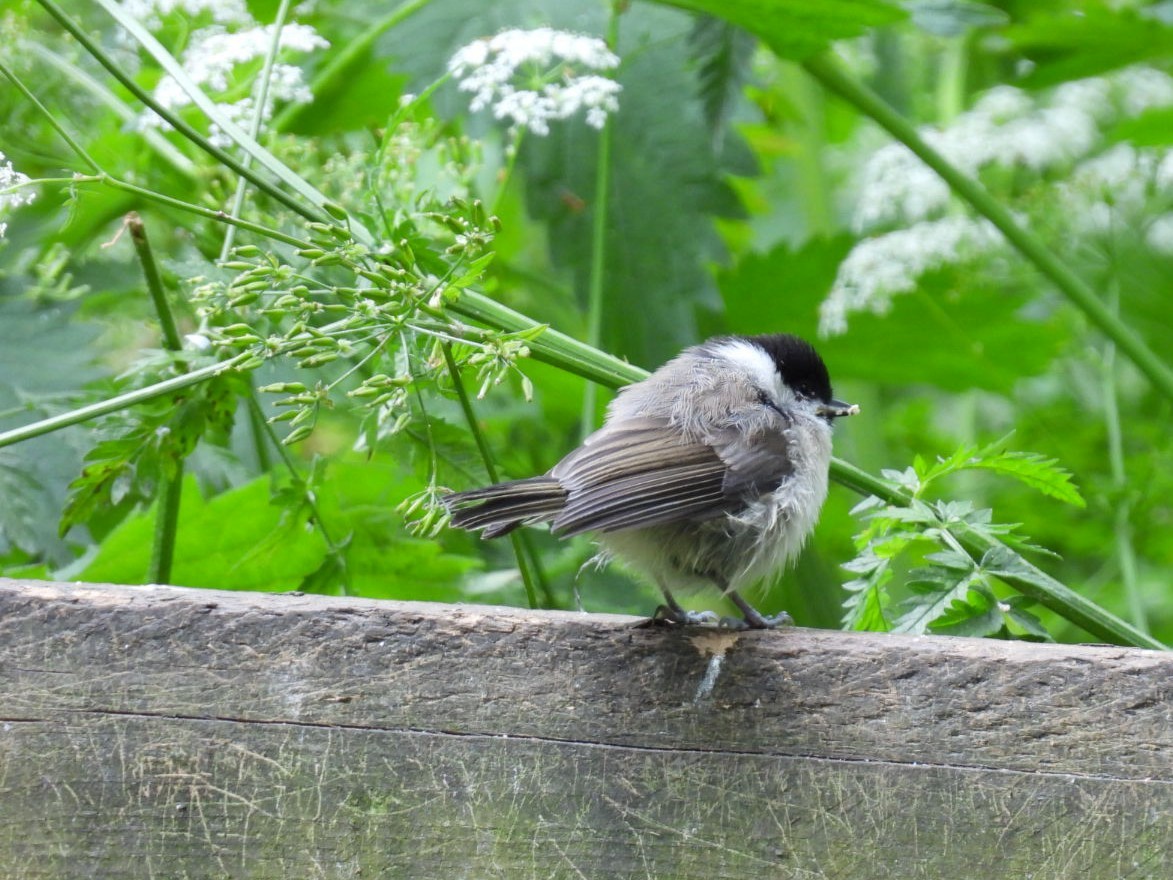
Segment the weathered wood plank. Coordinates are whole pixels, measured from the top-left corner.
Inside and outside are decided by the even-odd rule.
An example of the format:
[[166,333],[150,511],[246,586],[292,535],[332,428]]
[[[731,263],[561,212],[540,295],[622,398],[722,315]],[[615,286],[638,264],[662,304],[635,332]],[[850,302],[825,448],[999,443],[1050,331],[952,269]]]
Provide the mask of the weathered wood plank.
[[[631,618],[189,590],[0,581],[0,861],[6,877],[853,877],[923,878],[981,876],[1169,878],[1173,866],[1173,656],[1137,650],[816,632],[690,634],[633,628]],[[715,652],[724,654],[710,692],[697,699]]]

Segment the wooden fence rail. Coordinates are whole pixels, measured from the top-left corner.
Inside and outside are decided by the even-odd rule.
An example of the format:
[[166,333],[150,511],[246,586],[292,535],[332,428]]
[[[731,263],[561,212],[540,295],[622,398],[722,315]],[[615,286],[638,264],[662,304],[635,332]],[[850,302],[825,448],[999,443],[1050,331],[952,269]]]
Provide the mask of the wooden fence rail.
[[7,878],[602,878],[1092,878],[1173,878],[1173,655],[1132,649],[839,633],[801,629],[754,633],[638,628],[626,617],[184,589],[0,581],[0,876]]

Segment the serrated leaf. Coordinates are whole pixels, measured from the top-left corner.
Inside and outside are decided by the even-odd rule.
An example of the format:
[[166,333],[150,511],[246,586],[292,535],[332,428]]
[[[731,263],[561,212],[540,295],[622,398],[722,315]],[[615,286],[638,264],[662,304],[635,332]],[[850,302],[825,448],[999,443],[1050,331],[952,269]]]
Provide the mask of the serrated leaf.
[[1026,597],[1011,597],[1006,603],[1010,609],[1003,611],[1003,615],[1030,635],[1042,641],[1053,642],[1054,638],[1048,632],[1038,617],[1026,609],[1026,605],[1032,602]]
[[938,566],[948,569],[960,571],[972,570],[975,566],[973,560],[966,554],[949,548],[926,555],[926,561]]
[[993,27],[1009,23],[1010,17],[1006,12],[993,6],[968,0],[906,0],[905,6],[910,13],[913,24],[923,30],[936,36],[949,38],[962,36],[974,28]]
[[755,42],[749,34],[725,21],[709,16],[698,16],[689,38],[689,49],[698,70],[698,92],[708,126],[718,141],[735,107],[742,98],[742,89],[748,77]]
[[881,632],[889,630],[889,625],[884,613],[886,602],[884,584],[891,578],[891,572],[885,569],[878,571],[872,578],[852,580],[843,586],[848,592],[844,605],[843,625],[846,629]]
[[1086,508],[1086,503],[1073,483],[1071,473],[1058,465],[1057,460],[1037,453],[1021,452],[1006,452],[996,457],[975,461],[969,467],[990,470],[1016,479],[1020,482],[1048,496],[1080,508]]
[[893,625],[893,631],[917,634],[923,634],[933,622],[944,616],[954,602],[965,599],[976,584],[981,583],[982,573],[975,571],[957,580],[934,593],[909,597],[901,605],[902,612]]
[[807,0],[659,0],[662,4],[711,15],[738,25],[761,39],[782,58],[799,59],[808,57],[826,49],[835,41],[860,36],[869,28],[892,23],[907,16],[896,4],[879,0],[822,0],[814,4]]

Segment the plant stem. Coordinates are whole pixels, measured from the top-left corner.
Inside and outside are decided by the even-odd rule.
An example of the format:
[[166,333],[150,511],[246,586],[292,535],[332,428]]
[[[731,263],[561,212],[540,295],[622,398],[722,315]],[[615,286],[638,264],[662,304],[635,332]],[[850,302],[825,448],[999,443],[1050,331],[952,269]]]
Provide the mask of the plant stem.
[[[547,329],[528,345],[534,358],[609,387],[615,388],[638,381],[648,375],[646,371],[555,330]],[[507,332],[514,332],[543,326],[538,322],[484,295],[470,290],[461,291],[459,299],[448,307],[453,312]]]
[[143,271],[149,293],[161,326],[164,348],[172,352],[182,351],[182,345],[174,316],[164,290],[161,277],[141,217],[134,211],[127,216],[126,224]]
[[158,489],[155,527],[146,582],[153,584],[167,584],[171,582],[172,567],[177,539],[179,513],[182,494],[182,483],[184,475],[184,463],[182,458],[175,463],[175,471],[162,480]]
[[[1109,341],[1105,346],[1101,369],[1101,376],[1105,423],[1108,445],[1108,454],[1113,486],[1118,494],[1113,527],[1116,556],[1132,621],[1143,631],[1149,632],[1149,625],[1138,581],[1136,557],[1132,539],[1131,515],[1132,503],[1127,496],[1128,484],[1118,398],[1117,375],[1115,364],[1116,346]],[[1117,299],[1114,290],[1111,306],[1115,311]]]
[[24,426],[0,433],[0,448],[19,442],[48,434],[69,426],[75,425],[198,384],[207,379],[232,371],[256,356],[251,352],[244,352],[226,361],[216,363],[146,387],[138,389]]
[[[604,288],[606,272],[606,239],[611,180],[613,125],[612,113],[608,115],[598,138],[593,206],[591,252],[588,300],[586,341],[592,348],[600,349],[602,340],[602,323],[604,308]],[[588,382],[584,391],[581,421],[582,437],[586,436],[594,430],[596,417],[598,390],[596,384]],[[613,52],[617,47],[619,32],[619,6],[617,2],[611,2],[606,43]]]
[[831,56],[824,54],[803,61],[804,68],[827,89],[839,95],[888,131],[937,173],[955,193],[994,225],[1014,247],[1124,353],[1164,396],[1173,400],[1173,372],[1132,330],[1107,308],[1088,285],[1043,244],[1039,238],[1018,223],[1010,211],[993,197],[982,185],[953,166],[925,141],[911,124],[871,90],[842,71]]
[[[273,66],[280,48],[281,36],[293,0],[281,0],[273,25],[272,35],[264,60],[262,70],[258,78],[259,91],[254,100],[253,111],[249,125],[249,136],[255,140],[259,138],[266,106],[268,102]],[[242,212],[249,184],[245,177],[238,175],[232,203],[228,213],[233,217],[239,217]],[[228,223],[220,253],[220,261],[226,260],[231,252],[235,237],[236,227]],[[250,166],[250,157],[246,153],[241,163],[246,167]]]
[[[155,528],[148,570],[148,582],[158,584],[170,583],[172,565],[177,538],[179,509],[181,504],[184,463],[183,457],[177,457],[173,464],[173,472],[164,476],[159,486]],[[162,331],[164,348],[174,353],[180,352],[182,347],[173,313],[168,302],[143,222],[137,213],[131,212],[126,221]],[[185,364],[179,367],[186,372]]]
[[[496,483],[499,479],[490,447],[480,428],[472,402],[468,395],[451,349],[450,343],[442,341],[441,346],[446,366],[453,383],[461,409],[475,441],[490,482]],[[530,608],[540,608],[537,592],[537,583],[541,585],[547,603],[545,607],[556,607],[549,585],[541,574],[533,548],[522,539],[522,535],[515,531],[509,535]]]
[[[1168,649],[1165,645],[1072,590],[1036,567],[1001,542],[984,535],[978,535],[967,529],[959,529],[952,532],[961,544],[977,559],[989,550],[1000,549],[1011,552],[1023,573],[1019,575],[999,574],[999,579],[1097,637],[1116,643],[1156,649]],[[837,482],[863,494],[875,496],[890,504],[904,506],[911,501],[910,493],[840,460],[833,460],[830,475]]]
[[91,38],[84,28],[70,17],[54,0],[36,0],[39,4],[69,32],[93,58],[105,68],[142,103],[158,114],[187,139],[213,157],[216,161],[248,179],[264,193],[306,219],[329,223],[330,217],[322,208],[328,201],[326,197],[265,150],[236,125],[219,113],[214,104],[192,81],[175,60],[144,27],[141,23],[112,0],[95,0],[104,10],[131,34],[184,89],[193,102],[247,153],[255,158],[271,173],[300,195],[304,201],[297,199],[248,168],[228,152],[212,144],[188,123],[161,105],[127,73],[125,69]]

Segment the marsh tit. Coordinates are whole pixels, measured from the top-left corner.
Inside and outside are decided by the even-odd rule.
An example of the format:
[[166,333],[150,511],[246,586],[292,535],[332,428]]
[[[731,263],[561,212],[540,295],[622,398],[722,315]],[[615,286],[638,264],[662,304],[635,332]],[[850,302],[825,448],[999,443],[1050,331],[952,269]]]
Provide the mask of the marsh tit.
[[786,614],[763,617],[738,591],[783,567],[797,555],[816,522],[827,493],[833,420],[857,413],[859,408],[834,399],[826,366],[812,346],[796,336],[776,335],[716,337],[684,351],[643,380],[621,390],[610,405],[605,424],[544,475],[452,494],[445,499],[454,525],[495,539],[522,525],[549,523],[554,534],[563,537],[592,533],[606,558],[617,557],[652,580],[666,597],[653,619],[680,625],[716,621],[713,612],[688,612],[674,599],[674,590],[715,585],[737,605],[744,619],[724,623],[743,628],[770,628],[790,620]]

